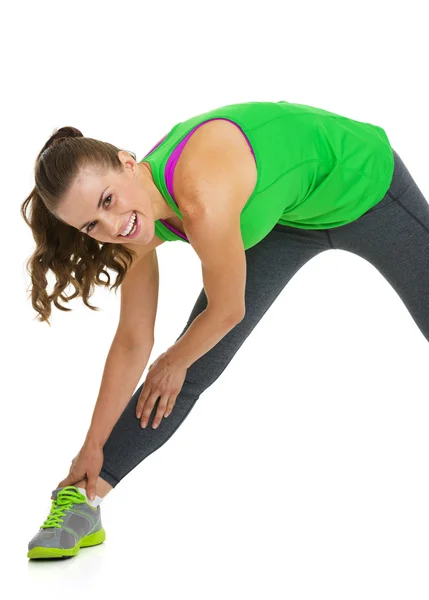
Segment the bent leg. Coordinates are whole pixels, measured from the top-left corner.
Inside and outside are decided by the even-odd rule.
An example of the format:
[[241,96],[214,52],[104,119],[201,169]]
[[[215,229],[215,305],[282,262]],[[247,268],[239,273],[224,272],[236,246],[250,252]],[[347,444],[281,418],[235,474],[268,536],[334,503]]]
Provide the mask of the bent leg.
[[370,262],[384,277],[396,291],[423,335],[429,340],[429,205],[404,163],[397,153],[393,150],[395,162],[393,177],[389,190],[380,202],[352,223],[328,230],[334,247],[355,253]]
[[[163,418],[157,429],[152,429],[151,424],[158,408],[159,398],[155,403],[147,427],[142,429],[135,413],[136,404],[142,390],[144,383],[136,390],[110,435],[104,446],[104,461],[100,476],[113,487],[143,460],[160,447],[171,437],[188,415],[201,394],[219,377],[248,336],[283,289],[286,284],[303,265],[319,253],[332,248],[325,231],[308,231],[277,224],[272,231],[259,243],[246,251],[247,272],[245,296],[246,312],[244,319],[212,348],[189,367],[182,389],[176,400],[175,406],[167,419]],[[207,299],[203,288],[192,311],[187,324],[177,340],[183,335],[193,321],[207,306]]]

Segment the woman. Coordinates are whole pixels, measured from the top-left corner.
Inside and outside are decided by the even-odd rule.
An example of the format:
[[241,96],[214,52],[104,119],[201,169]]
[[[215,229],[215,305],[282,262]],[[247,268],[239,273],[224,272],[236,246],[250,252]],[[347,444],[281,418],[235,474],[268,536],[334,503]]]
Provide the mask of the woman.
[[[62,310],[63,291],[71,282],[87,306],[93,286],[111,283],[105,266],[119,273],[113,288],[121,286],[121,307],[118,327],[107,359],[97,403],[83,447],[73,460],[69,474],[52,493],[51,513],[28,545],[29,558],[75,555],[80,547],[103,543],[105,535],[100,516],[100,501],[138,464],[167,441],[185,419],[202,393],[216,380],[293,275],[312,258],[325,250],[340,249],[355,253],[372,263],[397,291],[422,333],[429,339],[429,305],[423,301],[428,292],[429,246],[429,206],[381,127],[353,120],[318,108],[282,101],[239,103],[215,109],[175,125],[141,161],[108,143],[85,137],[73,127],[60,128],[45,145],[36,161],[34,190],[22,205],[22,215],[30,226],[37,246],[29,262],[32,281],[32,303],[41,320],[49,322],[51,301]],[[149,368],[145,382],[135,390],[152,352],[158,293],[158,268],[156,248],[167,240],[190,244],[201,260],[204,286],[180,336]],[[46,293],[46,272],[50,268],[58,280],[51,296]],[[31,220],[25,212],[31,201]],[[101,272],[107,273],[107,282],[99,278]]]

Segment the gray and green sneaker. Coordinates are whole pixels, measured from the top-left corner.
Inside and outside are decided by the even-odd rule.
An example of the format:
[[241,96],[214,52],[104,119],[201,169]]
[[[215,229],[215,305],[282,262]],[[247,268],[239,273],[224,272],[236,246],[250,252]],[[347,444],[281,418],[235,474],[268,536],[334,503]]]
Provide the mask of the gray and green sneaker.
[[104,542],[106,535],[101,522],[100,505],[95,508],[88,503],[84,495],[74,486],[67,486],[62,488],[58,488],[52,492],[52,505],[50,513],[36,534],[28,544],[28,558],[54,558],[66,556],[75,556],[81,547],[95,546]]

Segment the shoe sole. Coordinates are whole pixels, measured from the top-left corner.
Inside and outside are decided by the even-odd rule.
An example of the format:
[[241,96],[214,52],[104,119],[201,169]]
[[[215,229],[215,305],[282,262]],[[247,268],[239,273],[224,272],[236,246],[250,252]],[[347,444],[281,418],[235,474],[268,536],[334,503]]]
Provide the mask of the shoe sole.
[[106,538],[106,534],[104,528],[94,533],[82,538],[75,547],[68,549],[41,547],[35,547],[27,553],[27,557],[32,559],[39,558],[54,558],[66,556],[75,556],[79,551],[81,547],[88,547],[98,545],[104,542]]

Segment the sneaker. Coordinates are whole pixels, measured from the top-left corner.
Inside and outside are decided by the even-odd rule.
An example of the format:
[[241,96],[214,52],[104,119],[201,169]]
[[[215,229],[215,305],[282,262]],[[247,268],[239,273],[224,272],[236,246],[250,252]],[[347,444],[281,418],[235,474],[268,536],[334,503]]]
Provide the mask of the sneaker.
[[81,547],[95,546],[104,542],[106,535],[101,522],[100,505],[95,508],[90,505],[83,494],[74,486],[67,486],[62,488],[58,488],[52,492],[52,505],[50,513],[37,533],[28,544],[28,558],[53,558],[76,555]]

